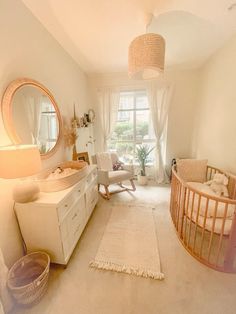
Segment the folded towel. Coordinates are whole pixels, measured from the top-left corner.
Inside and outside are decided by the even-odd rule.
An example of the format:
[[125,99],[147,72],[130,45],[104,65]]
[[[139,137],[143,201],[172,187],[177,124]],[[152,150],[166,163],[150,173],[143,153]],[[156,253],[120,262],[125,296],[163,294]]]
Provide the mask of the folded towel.
[[110,171],[114,170],[113,169],[113,167],[110,153],[97,153],[96,155],[97,165],[99,170]]

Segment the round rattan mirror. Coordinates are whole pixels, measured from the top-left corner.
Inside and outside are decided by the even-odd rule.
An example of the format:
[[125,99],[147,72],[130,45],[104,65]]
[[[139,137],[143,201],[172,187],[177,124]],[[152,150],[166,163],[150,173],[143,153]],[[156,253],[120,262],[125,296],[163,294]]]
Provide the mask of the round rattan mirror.
[[13,144],[36,144],[39,148],[42,158],[47,158],[55,153],[62,137],[62,121],[60,113],[54,97],[47,88],[40,83],[32,79],[22,78],[13,81],[10,83],[4,93],[2,100],[2,115],[5,128]]

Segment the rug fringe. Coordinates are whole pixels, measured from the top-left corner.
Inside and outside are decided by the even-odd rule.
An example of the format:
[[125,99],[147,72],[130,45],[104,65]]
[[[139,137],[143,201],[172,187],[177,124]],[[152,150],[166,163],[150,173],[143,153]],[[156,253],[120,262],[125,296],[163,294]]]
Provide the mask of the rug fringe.
[[128,274],[132,274],[138,276],[160,280],[163,280],[164,278],[164,274],[162,273],[158,273],[147,270],[141,269],[137,267],[128,266],[124,265],[119,265],[111,262],[95,261],[91,261],[89,264],[91,267],[99,269],[115,271],[116,272],[120,272]]

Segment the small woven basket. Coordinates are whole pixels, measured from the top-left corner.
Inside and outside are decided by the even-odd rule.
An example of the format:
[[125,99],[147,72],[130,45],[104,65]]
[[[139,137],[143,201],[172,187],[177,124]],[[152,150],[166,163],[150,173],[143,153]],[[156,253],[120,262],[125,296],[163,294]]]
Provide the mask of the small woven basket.
[[[56,167],[42,171],[38,176],[36,181],[39,185],[41,191],[44,192],[50,192],[59,191],[67,188],[75,184],[80,180],[87,175],[88,171],[88,167],[86,162],[78,161],[67,161],[62,163],[61,163]],[[71,168],[79,171],[67,177],[57,179],[53,179],[47,180],[47,177],[58,167],[59,167],[63,169],[67,168]]]
[[47,253],[41,252],[34,252],[23,257],[16,262],[9,271],[8,275],[7,284],[10,291],[15,300],[20,304],[25,305],[31,305],[39,302],[45,293],[47,288],[48,283],[50,262],[50,258]]

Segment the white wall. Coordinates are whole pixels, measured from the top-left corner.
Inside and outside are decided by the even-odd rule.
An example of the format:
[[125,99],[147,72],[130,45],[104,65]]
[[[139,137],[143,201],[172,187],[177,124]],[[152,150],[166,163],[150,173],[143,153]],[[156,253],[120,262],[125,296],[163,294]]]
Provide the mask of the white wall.
[[232,39],[227,42],[225,46],[212,56],[202,69],[201,78],[201,90],[198,107],[199,107],[198,117],[196,125],[196,138],[194,150],[195,154],[198,158],[208,158],[210,164],[236,174],[236,142],[235,138],[236,130],[236,35]]
[[[9,83],[16,78],[25,77],[32,78],[44,84],[53,94],[59,106],[62,116],[68,120],[72,115],[74,102],[80,106],[76,108],[78,115],[82,115],[88,108],[90,103],[87,90],[87,77],[78,67],[78,66],[37,20],[23,4],[20,0],[0,0],[0,36],[1,40],[0,59],[0,98]],[[12,208],[13,204],[11,197],[11,188],[14,183],[4,180],[0,180],[0,245],[8,265],[11,265],[22,253],[19,231],[17,227]],[[55,163],[71,156],[71,152],[65,153],[65,149],[62,144],[57,153],[51,158],[44,162],[43,166],[48,167],[54,165]],[[0,117],[0,146],[11,143],[5,131]]]
[[[172,83],[174,88],[174,91],[170,107],[168,122],[167,141],[167,164],[170,164],[172,158],[177,157],[192,157],[192,138],[196,107],[198,91],[199,91],[199,70],[174,70],[165,72],[165,80]],[[112,73],[114,74],[93,75],[89,76],[89,83],[91,88],[93,99],[94,108],[96,112],[98,111],[96,95],[96,89],[103,86],[120,86],[124,89],[141,89],[144,85],[139,81],[130,80],[125,73]],[[101,152],[101,137],[99,137],[100,131],[98,123],[95,123],[96,150]]]

